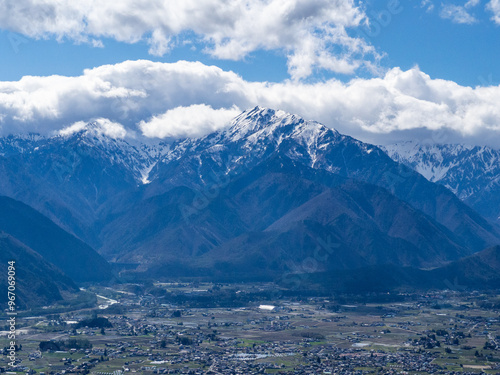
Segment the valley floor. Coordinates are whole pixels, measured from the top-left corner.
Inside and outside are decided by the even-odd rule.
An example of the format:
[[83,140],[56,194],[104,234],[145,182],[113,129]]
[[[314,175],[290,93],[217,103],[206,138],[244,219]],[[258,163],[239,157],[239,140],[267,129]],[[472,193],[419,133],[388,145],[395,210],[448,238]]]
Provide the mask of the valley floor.
[[[6,350],[0,358],[0,369],[18,373],[73,374],[106,374],[128,372],[147,374],[250,374],[265,373],[288,374],[456,374],[500,373],[500,332],[499,297],[493,294],[485,296],[475,292],[439,292],[423,294],[317,297],[286,296],[276,293],[277,287],[271,284],[246,284],[238,285],[174,283],[158,284],[146,288],[135,285],[122,285],[111,288],[97,287],[89,289],[99,295],[98,308],[59,313],[26,315],[18,321],[16,343],[23,346],[16,354],[16,367],[10,366]],[[113,325],[109,328],[76,327],[73,323],[94,317],[106,318]],[[56,342],[61,350],[40,351],[40,343]],[[9,341],[4,333],[0,338],[0,347],[8,347]]]

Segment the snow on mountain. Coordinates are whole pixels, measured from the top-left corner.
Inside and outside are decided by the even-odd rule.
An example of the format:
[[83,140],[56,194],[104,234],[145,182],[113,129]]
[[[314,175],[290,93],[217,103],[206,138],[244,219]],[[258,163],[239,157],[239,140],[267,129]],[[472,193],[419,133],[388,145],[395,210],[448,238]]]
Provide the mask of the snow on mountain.
[[[455,233],[467,220],[484,233],[489,231],[481,217],[464,205],[446,189],[430,183],[423,177],[400,164],[395,162],[380,148],[341,134],[335,130],[313,121],[308,121],[298,116],[266,108],[257,107],[244,112],[232,121],[228,128],[197,139],[189,139],[172,144],[172,150],[154,170],[150,179],[152,183],[147,191],[147,197],[164,194],[174,188],[183,186],[196,191],[218,191],[229,181],[261,164],[275,157],[284,157],[307,167],[332,173],[340,177],[357,180],[382,187],[432,217]],[[466,234],[459,234],[466,241],[477,241]],[[492,236],[486,243],[495,243]],[[469,217],[462,220],[460,216]]]
[[150,146],[133,140],[127,140],[120,138],[108,136],[102,130],[99,124],[94,123],[90,123],[83,129],[76,133],[69,135],[60,135],[52,138],[50,144],[57,146],[59,144],[78,145],[78,147],[86,147],[90,150],[94,150],[96,156],[107,160],[113,165],[119,165],[132,173],[134,178],[137,182],[146,183],[149,172],[152,168],[161,154],[160,145],[156,145]]
[[[198,139],[188,139],[172,145],[172,150],[153,171],[151,180],[156,182],[150,192],[150,196],[163,193],[176,186],[185,186],[198,191],[220,185],[220,181],[225,181],[252,168],[278,154],[308,167],[329,172],[346,178],[355,179],[382,187],[426,213],[454,231],[464,223],[444,203],[453,201],[455,197],[443,191],[439,192],[439,199],[431,203],[425,203],[422,194],[436,194],[435,186],[424,183],[425,178],[408,170],[400,164],[394,163],[383,150],[376,146],[361,142],[314,121],[308,121],[296,115],[260,107],[256,107],[242,113],[231,122],[227,128]],[[465,146],[450,148],[439,153],[435,151],[425,155],[420,153],[409,144],[405,144],[402,150],[408,150],[404,155],[413,156],[419,172],[423,173],[429,180],[435,180],[455,191],[461,189],[462,199],[478,189],[475,184],[478,172],[490,174],[484,184],[498,182],[497,159],[485,148],[472,148]],[[499,217],[500,196],[495,189],[490,189],[490,194],[482,193],[477,202],[465,201],[471,206],[488,218]],[[459,173],[447,181],[441,179],[459,165],[461,154],[475,152],[482,157],[469,165],[464,177]],[[461,207],[465,216],[472,215],[471,220],[479,223],[481,219],[468,212],[465,207]]]
[[237,172],[241,167],[247,167],[279,149],[292,159],[312,167],[326,169],[332,172],[337,170],[319,156],[332,144],[348,140],[357,143],[369,154],[374,146],[368,146],[314,121],[307,121],[296,115],[260,107],[256,107],[241,114],[229,123],[227,128],[197,139],[188,139],[176,141],[172,145],[162,142],[148,141],[139,137],[114,137],[107,135],[101,123],[90,123],[71,131],[62,132],[56,136],[46,138],[35,134],[10,136],[0,139],[0,156],[20,154],[45,155],[59,153],[63,148],[67,152],[86,153],[96,159],[106,160],[112,165],[119,166],[130,172],[138,184],[147,184],[158,177],[156,165],[160,160],[164,164],[187,157],[195,159],[201,164],[208,159],[219,166],[225,165],[225,173]]
[[202,147],[215,150],[230,144],[236,144],[243,149],[249,151],[261,151],[265,147],[269,147],[270,143],[275,146],[279,146],[284,139],[291,137],[297,139],[302,139],[302,142],[311,144],[317,141],[319,135],[329,130],[328,128],[314,121],[307,121],[298,116],[287,113],[283,111],[276,111],[266,108],[256,107],[253,109],[242,113],[230,122],[228,128],[208,135],[199,139],[188,139],[178,145],[178,149],[173,151],[172,158],[178,157],[184,150],[189,149],[193,150]]
[[[235,197],[231,187],[237,190],[261,175],[272,186],[288,194],[296,194],[297,202],[301,201],[310,184],[329,188],[333,181],[349,184],[368,184],[366,194],[356,195],[338,204],[356,208],[371,207],[365,214],[381,217],[380,224],[389,231],[399,232],[403,223],[393,221],[394,214],[376,192],[404,203],[406,212],[420,211],[448,229],[450,241],[475,252],[498,242],[498,235],[483,218],[464,204],[445,188],[431,183],[417,173],[394,161],[377,146],[364,143],[323,125],[282,111],[256,107],[239,115],[226,128],[200,138],[180,140],[169,144],[145,140],[133,134],[111,133],[104,131],[101,123],[81,124],[70,132],[46,138],[34,136],[3,138],[0,143],[0,169],[4,177],[0,184],[0,193],[22,201],[36,208],[95,247],[105,246],[117,250],[118,237],[108,237],[106,231],[102,232],[101,225],[116,218],[116,227],[126,229],[119,237],[128,241],[141,224],[137,246],[153,252],[154,244],[172,243],[159,238],[151,239],[146,234],[156,231],[163,232],[168,221],[184,226],[185,211],[179,208],[185,206],[201,214],[213,198]],[[476,149],[464,147],[426,151],[406,143],[393,150],[385,149],[395,158],[404,156],[429,179],[443,182],[455,168],[465,167],[458,156]],[[448,185],[459,182],[467,188],[475,188],[471,181],[482,171],[498,176],[498,155],[494,159],[492,152],[483,148],[476,150],[477,160],[473,158],[467,170],[470,174],[468,185],[449,178]],[[261,202],[257,201],[247,207],[258,210],[262,201],[268,202],[269,212],[279,212],[282,196],[273,189],[263,193]],[[188,237],[214,243],[234,229],[230,222],[225,235],[218,226],[211,233],[189,232]],[[492,190],[492,195],[481,198],[490,207],[500,207],[498,191]],[[248,199],[240,197],[247,204],[263,186],[255,181],[255,186],[248,186]],[[288,178],[308,180],[300,192],[288,183]],[[352,237],[363,236],[363,224],[351,233]],[[214,224],[232,217],[214,217]],[[428,231],[434,233],[436,225],[429,223]],[[255,216],[247,219],[251,223],[260,213]],[[477,210],[483,209],[479,201]],[[206,211],[207,217],[215,213]],[[225,202],[232,205],[232,198]]]
[[165,165],[175,161],[190,159],[192,165],[197,163],[200,174],[200,183],[204,177],[202,171],[209,165],[213,165],[210,169],[219,168],[224,170],[224,174],[236,173],[243,168],[251,167],[276,151],[282,152],[291,159],[297,161],[314,168],[325,169],[331,172],[337,172],[339,167],[333,165],[325,157],[327,150],[337,144],[344,142],[355,144],[367,154],[377,147],[365,144],[314,121],[308,121],[296,115],[261,107],[256,107],[239,115],[229,124],[227,128],[198,139],[188,139],[174,144],[170,153],[165,156],[161,162]]
[[86,154],[96,159],[106,160],[112,165],[121,167],[130,172],[138,183],[145,184],[149,182],[148,178],[150,172],[159,159],[169,152],[171,145],[161,142],[144,142],[139,139],[113,137],[105,133],[101,125],[97,123],[89,123],[77,131],[61,133],[51,137],[45,137],[32,133],[25,135],[10,135],[6,137],[0,138],[0,156],[8,157],[22,154],[29,155],[33,158],[40,156],[46,157],[51,154],[56,155],[64,149],[69,153]]
[[[17,154],[42,153],[57,153],[60,146],[75,150],[85,148],[97,158],[108,160],[111,165],[121,166],[131,173],[138,184],[147,184],[158,177],[157,163],[167,164],[185,157],[193,159],[200,165],[209,162],[225,168],[225,173],[237,172],[239,168],[246,167],[279,149],[292,159],[314,168],[324,169],[333,172],[338,172],[339,167],[324,159],[325,150],[340,142],[351,142],[368,154],[377,147],[363,143],[344,135],[315,121],[308,121],[296,115],[261,107],[256,107],[242,113],[230,122],[227,128],[197,139],[185,139],[170,144],[129,137],[123,138],[107,136],[100,123],[90,123],[77,131],[69,132],[46,138],[37,134],[16,135],[0,138],[0,156],[6,157]],[[500,183],[500,151],[485,147],[458,145],[423,145],[413,142],[403,142],[397,144],[381,147],[393,160],[403,163],[421,174],[430,181],[439,183],[445,186],[463,200],[467,200],[482,190],[496,189]]]
[[483,189],[498,186],[500,178],[500,150],[496,150],[483,146],[451,145],[422,145],[411,141],[382,147],[394,161],[401,162],[411,167],[429,180],[444,185],[451,190],[460,198],[464,200]]
[[[224,129],[200,138],[177,141],[150,175],[151,182],[141,190],[141,200],[132,205],[128,212],[111,221],[99,235],[105,245],[101,250],[123,263],[147,263],[150,258],[156,263],[187,264],[192,267],[198,256],[207,256],[204,260],[227,261],[231,266],[241,261],[245,270],[256,267],[255,259],[281,249],[276,257],[276,265],[292,253],[304,255],[303,230],[318,230],[317,234],[335,232],[334,237],[346,238],[350,244],[342,253],[349,256],[359,251],[365,261],[377,254],[385,253],[383,262],[390,262],[401,255],[404,238],[413,237],[415,246],[409,251],[407,260],[420,253],[425,260],[441,258],[447,243],[457,250],[451,258],[483,249],[499,242],[498,234],[485,219],[471,209],[446,188],[432,183],[414,171],[394,161],[378,147],[361,142],[318,123],[281,111],[258,107],[240,114]],[[425,252],[423,242],[432,244],[433,251]],[[394,250],[397,256],[386,256],[388,249]],[[265,259],[262,264],[272,264],[272,259]],[[382,240],[387,235],[393,239]]]
[[27,133],[29,134],[11,135],[6,137],[0,138],[0,155],[5,157],[16,154],[20,154],[32,151],[36,147],[42,144],[46,141],[46,138],[38,134],[34,133]]
[[400,162],[412,168],[431,181],[444,185],[454,193],[462,200],[468,203],[486,216],[496,219],[500,217],[500,210],[498,206],[492,208],[491,196],[500,196],[500,151],[484,146],[456,145],[446,144],[442,145],[436,144],[421,144],[410,141],[382,147],[393,160]]
[[220,140],[228,142],[235,143],[241,140],[245,140],[245,148],[250,149],[256,146],[261,141],[269,140],[273,138],[277,145],[281,144],[284,138],[289,137],[299,139],[310,146],[318,139],[318,136],[327,131],[326,127],[314,121],[306,121],[297,115],[289,114],[281,110],[277,111],[270,109],[259,107],[255,107],[254,109],[244,112],[235,118],[230,124],[230,128],[224,131],[220,132]]

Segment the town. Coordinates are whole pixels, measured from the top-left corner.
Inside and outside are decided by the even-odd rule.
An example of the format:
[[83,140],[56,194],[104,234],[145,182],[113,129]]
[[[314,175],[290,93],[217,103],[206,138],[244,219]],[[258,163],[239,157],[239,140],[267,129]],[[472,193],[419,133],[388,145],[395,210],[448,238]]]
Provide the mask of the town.
[[5,316],[0,341],[3,352],[0,362],[0,371],[21,374],[117,374],[129,373],[160,374],[392,374],[500,374],[500,298],[492,295],[485,296],[477,292],[447,291],[421,294],[395,293],[387,295],[353,296],[307,296],[275,293],[279,288],[272,284],[157,283],[148,287],[124,284],[111,287],[90,287],[88,292],[97,295],[97,307],[60,312],[55,307],[45,307],[46,314],[25,312],[19,319],[17,329],[18,336],[15,366],[9,366],[8,323]]

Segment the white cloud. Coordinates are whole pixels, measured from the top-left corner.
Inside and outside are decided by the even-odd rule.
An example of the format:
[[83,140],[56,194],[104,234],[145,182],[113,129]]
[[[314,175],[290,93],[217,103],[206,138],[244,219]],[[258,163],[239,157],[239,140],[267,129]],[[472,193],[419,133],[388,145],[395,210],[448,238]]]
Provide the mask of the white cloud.
[[440,13],[440,17],[444,19],[449,19],[453,22],[459,24],[472,24],[477,22],[477,20],[474,16],[469,13],[468,9],[473,6],[477,5],[477,1],[471,0],[464,5],[466,6],[462,6],[450,4],[445,4],[443,5]]
[[84,129],[88,124],[88,122],[82,121],[77,121],[69,126],[62,129],[56,132],[58,134],[62,136],[69,136],[73,134],[77,133]]
[[205,52],[217,58],[239,60],[258,50],[278,50],[287,55],[289,71],[294,79],[306,78],[315,69],[326,69],[331,71],[350,74],[363,66],[365,61],[375,61],[380,57],[371,46],[361,39],[349,36],[348,30],[367,23],[367,17],[354,0],[192,0],[170,1],[126,0],[88,0],[84,1],[62,0],[5,0],[0,3],[0,29],[5,29],[34,38],[55,38],[61,41],[67,40],[101,46],[103,38],[112,38],[120,42],[133,43],[143,40],[149,42],[151,54],[160,56],[166,53],[178,43],[182,44],[184,35],[194,35],[194,39],[205,46]]
[[500,25],[500,0],[490,0],[488,4],[487,5],[487,9],[493,13],[492,19],[496,24]]
[[[119,138],[123,139],[128,135],[132,137],[136,135],[131,131],[128,132],[123,125],[109,120],[105,118],[98,118],[90,121],[94,125],[93,130],[101,134],[104,134],[110,137],[115,138]],[[89,122],[82,121],[78,121],[69,126],[55,132],[62,136],[69,136],[82,130],[86,128],[89,124]]]
[[421,7],[426,9],[427,12],[431,12],[433,11],[435,7],[432,1],[430,0],[422,0],[421,3]]
[[198,105],[193,105],[186,107],[180,106],[169,110],[164,113],[140,122],[139,127],[146,137],[155,137],[159,138],[174,137],[197,137],[217,130],[223,127],[233,118],[240,114],[241,110],[235,106],[229,109],[222,108],[218,109],[214,109],[210,106],[203,104]]
[[238,111],[258,105],[280,109],[319,121],[344,133],[374,143],[403,139],[416,139],[447,142],[489,143],[500,147],[500,86],[478,87],[474,88],[461,86],[451,81],[432,79],[416,67],[407,71],[394,68],[383,77],[370,79],[355,79],[347,83],[331,80],[312,84],[290,81],[280,83],[248,82],[235,74],[216,67],[192,62],[162,63],[140,60],[104,66],[85,71],[83,75],[76,77],[27,77],[15,82],[0,82],[0,134],[5,134],[31,131],[49,134],[79,122],[100,119],[114,125],[114,136],[123,136],[123,128],[130,134],[143,132],[147,137],[186,136],[205,134],[223,126],[226,120]]
[[480,4],[480,0],[469,0],[464,6],[465,8],[469,8],[474,7]]

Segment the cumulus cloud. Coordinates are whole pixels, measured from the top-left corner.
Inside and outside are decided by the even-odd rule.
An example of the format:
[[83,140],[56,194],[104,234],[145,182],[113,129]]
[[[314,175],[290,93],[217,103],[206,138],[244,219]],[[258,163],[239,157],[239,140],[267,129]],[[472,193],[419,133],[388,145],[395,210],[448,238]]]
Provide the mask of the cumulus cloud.
[[150,54],[161,56],[166,53],[187,35],[195,35],[196,42],[203,44],[206,52],[214,57],[223,59],[240,60],[257,50],[278,50],[287,55],[289,71],[294,79],[306,78],[315,68],[350,74],[365,64],[365,60],[376,60],[380,57],[373,48],[362,39],[350,36],[348,30],[368,23],[366,15],[354,0],[235,0],[231,1],[219,0],[150,1],[146,0],[88,0],[84,1],[58,0],[5,0],[0,3],[0,27],[33,38],[55,38],[60,41],[69,40],[79,43],[89,43],[102,46],[102,38],[112,38],[120,42],[135,43],[144,40],[150,44]]
[[430,0],[422,0],[420,5],[421,7],[426,9],[427,12],[431,12],[433,11],[435,7],[432,1]]
[[480,0],[470,0],[466,2],[465,7],[465,8],[469,8],[474,7],[480,4]]
[[139,127],[146,137],[155,137],[159,138],[174,137],[195,137],[207,134],[223,127],[233,118],[237,116],[242,110],[235,106],[229,109],[222,108],[218,109],[214,109],[210,106],[202,104],[185,107],[180,106],[169,110],[164,113],[140,122]]
[[[135,136],[134,132],[130,131],[128,133],[123,125],[109,120],[105,118],[100,118],[89,121],[93,124],[93,130],[101,134],[103,134],[113,138],[126,138],[128,134],[131,137]],[[88,128],[89,122],[82,121],[78,121],[71,125],[60,130],[54,133],[64,136],[69,136],[82,130]]]
[[73,134],[80,132],[81,130],[85,129],[88,124],[87,122],[82,121],[78,121],[73,124],[58,131],[56,133],[62,136],[70,136]]
[[0,82],[0,125],[3,132],[34,131],[45,133],[81,121],[90,121],[97,118],[105,118],[130,126],[172,108],[197,104],[210,105],[214,108],[231,108],[235,101],[245,104],[244,93],[236,94],[228,87],[232,85],[243,84],[243,80],[233,73],[225,72],[218,68],[197,63],[180,62],[173,64],[164,64],[147,61],[128,61],[117,65],[106,65],[93,69],[84,71],[83,75],[75,77],[54,76],[42,77],[26,76],[16,82]]
[[493,13],[492,20],[498,25],[500,25],[500,0],[490,0],[488,4],[487,5],[487,9],[491,12]]
[[440,17],[444,19],[449,19],[453,22],[459,24],[472,24],[477,22],[477,19],[470,13],[468,9],[478,4],[476,0],[469,1],[463,6],[448,4],[443,5],[440,13]]
[[84,122],[99,120],[115,124],[115,136],[124,136],[121,126],[130,134],[138,133],[150,137],[178,137],[202,135],[224,126],[227,120],[241,110],[258,105],[283,110],[316,120],[354,137],[374,143],[384,143],[395,140],[414,139],[442,142],[489,143],[500,148],[500,86],[474,87],[461,86],[451,81],[432,79],[417,67],[406,71],[394,67],[383,77],[368,79],[354,79],[346,84],[334,79],[317,83],[287,81],[279,83],[249,82],[234,73],[216,67],[193,62],[161,63],[139,60],[85,70],[80,77],[51,76],[47,77],[25,77],[15,82],[0,82],[0,133],[5,134],[31,131],[49,134],[62,129],[74,130]]

